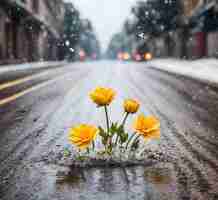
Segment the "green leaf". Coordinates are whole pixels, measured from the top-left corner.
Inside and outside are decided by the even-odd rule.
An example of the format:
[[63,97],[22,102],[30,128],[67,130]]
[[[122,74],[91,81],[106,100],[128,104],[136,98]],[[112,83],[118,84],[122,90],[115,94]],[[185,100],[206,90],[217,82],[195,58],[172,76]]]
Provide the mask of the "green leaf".
[[116,122],[117,123],[112,123],[112,124],[109,131],[110,131],[112,137],[116,132],[117,134],[118,127],[118,123]]
[[68,157],[70,155],[70,151],[69,150],[65,148],[63,153],[64,155],[64,157]]
[[81,155],[80,155],[76,157],[76,160],[81,161],[86,161],[84,160],[88,157]]
[[120,125],[117,130],[117,134],[120,136],[124,134],[125,134],[123,125]]
[[105,147],[107,145],[108,137],[102,137],[102,143]]
[[105,130],[100,126],[98,127],[99,131],[99,135],[103,138],[108,138],[108,136]]
[[125,143],[128,139],[128,133],[123,132],[120,136],[120,140],[121,144]]

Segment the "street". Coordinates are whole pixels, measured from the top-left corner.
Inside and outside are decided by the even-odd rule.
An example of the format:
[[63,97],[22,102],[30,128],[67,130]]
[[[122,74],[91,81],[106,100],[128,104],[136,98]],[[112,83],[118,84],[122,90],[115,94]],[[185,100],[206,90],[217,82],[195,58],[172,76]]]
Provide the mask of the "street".
[[[0,200],[7,200],[49,200],[106,199],[120,200],[135,199],[184,199],[213,200],[218,199],[218,134],[218,88],[187,78],[147,67],[144,63],[108,61],[65,64],[63,67],[22,70],[15,72],[0,73],[0,126],[1,130],[0,149]],[[111,110],[113,119],[119,119],[122,112],[122,99],[130,97],[138,99],[141,104],[140,112],[157,116],[161,123],[161,138],[158,144],[150,144],[162,152],[169,160],[160,162],[157,168],[163,170],[160,183],[145,175],[147,170],[152,170],[152,166],[148,169],[141,166],[122,169],[117,168],[107,169],[95,168],[84,171],[81,176],[59,183],[57,179],[57,169],[62,170],[61,166],[49,165],[44,162],[45,158],[62,151],[64,146],[68,146],[67,131],[72,125],[83,122],[96,124],[103,122],[103,112],[97,110],[88,97],[89,91],[97,86],[109,86],[115,89],[117,93],[116,102],[112,104]],[[124,175],[128,173],[128,178]]]

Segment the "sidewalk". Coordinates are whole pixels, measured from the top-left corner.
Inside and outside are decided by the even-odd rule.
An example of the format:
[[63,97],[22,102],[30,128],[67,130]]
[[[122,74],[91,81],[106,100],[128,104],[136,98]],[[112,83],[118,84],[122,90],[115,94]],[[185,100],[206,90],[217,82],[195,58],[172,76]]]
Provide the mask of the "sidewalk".
[[39,69],[43,68],[56,67],[67,64],[67,62],[65,61],[52,61],[50,62],[36,62],[20,64],[4,65],[0,65],[0,74],[8,72],[21,70],[34,69]]
[[188,61],[176,59],[159,59],[151,61],[147,63],[147,66],[165,71],[176,74],[181,75],[195,79],[210,84],[214,86],[218,86],[218,59],[214,59],[210,58],[212,59],[201,59],[193,61]]

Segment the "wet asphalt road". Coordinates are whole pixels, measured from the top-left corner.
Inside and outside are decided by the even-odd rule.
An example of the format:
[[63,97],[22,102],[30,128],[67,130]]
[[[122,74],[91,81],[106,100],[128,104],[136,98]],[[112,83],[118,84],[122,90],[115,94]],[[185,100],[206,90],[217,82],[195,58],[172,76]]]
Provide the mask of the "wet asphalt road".
[[[51,199],[76,200],[109,199],[116,200],[139,199],[155,199],[214,200],[218,199],[218,89],[200,82],[149,68],[144,63],[125,63],[103,61],[99,62],[76,63],[53,69],[44,69],[24,71],[17,73],[0,74],[0,125],[1,130],[0,145],[0,200],[44,200]],[[103,123],[103,113],[95,108],[88,98],[89,91],[99,85],[114,87],[118,95],[111,108],[113,119],[119,119],[122,112],[122,99],[130,97],[137,98],[141,103],[141,112],[157,115],[161,122],[161,139],[158,144],[150,146],[157,149],[170,158],[168,160],[149,167],[109,168],[96,168],[72,171],[70,177],[60,181],[57,174],[61,171],[65,171],[64,167],[44,163],[43,159],[50,156],[54,152],[62,151],[67,144],[67,131],[71,125],[82,122],[91,123]],[[17,79],[22,79],[19,82],[10,83]],[[1,88],[7,81],[9,84]]]

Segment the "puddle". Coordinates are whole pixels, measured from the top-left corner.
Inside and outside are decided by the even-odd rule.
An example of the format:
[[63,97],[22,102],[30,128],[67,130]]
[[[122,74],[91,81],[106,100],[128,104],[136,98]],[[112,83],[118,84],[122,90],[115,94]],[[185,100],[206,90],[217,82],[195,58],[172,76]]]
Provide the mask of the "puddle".
[[40,186],[43,188],[42,196],[43,198],[43,193],[48,199],[81,200],[96,200],[100,199],[109,200],[126,200],[130,199],[145,200],[174,200],[178,199],[177,179],[174,170],[173,165],[168,162],[169,158],[158,152],[146,152],[146,158],[137,160],[128,158],[124,160],[120,160],[115,157],[109,159],[100,157],[101,158],[95,157],[81,161],[75,160],[74,154],[64,158],[64,156],[60,154],[48,154],[50,155],[45,157],[39,162],[35,162],[34,166],[39,165],[38,169],[42,175],[43,179]]
[[173,200],[177,199],[177,182],[171,164],[165,163],[160,163],[148,167],[142,166],[136,166],[118,167],[114,166],[82,168],[78,167],[70,167],[55,165],[45,165],[40,167],[41,173],[43,170],[44,187],[47,188],[46,196],[59,197],[56,199],[66,199],[64,200],[73,199],[96,200],[100,199],[109,200],[145,199],[154,200]]
[[[128,157],[122,160],[115,157],[109,159],[102,156],[98,157],[94,155],[92,158],[79,162],[75,159],[75,155],[71,154],[66,157],[58,151],[51,151],[53,152],[32,160],[32,166],[30,170],[30,173],[25,181],[25,185],[28,181],[35,181],[30,185],[36,185],[36,190],[40,191],[36,199],[72,200],[96,200],[100,199],[107,200],[127,200],[131,199],[144,200],[174,200],[178,199],[177,179],[174,170],[173,166],[170,162],[170,158],[166,157],[166,154],[152,151],[146,152],[145,156],[137,158]],[[34,190],[31,186],[30,191]]]
[[145,169],[145,174],[144,174],[147,180],[154,184],[160,185],[165,184],[169,184],[172,180],[172,170],[169,170],[171,169],[165,167],[155,166],[156,167],[152,167]]

